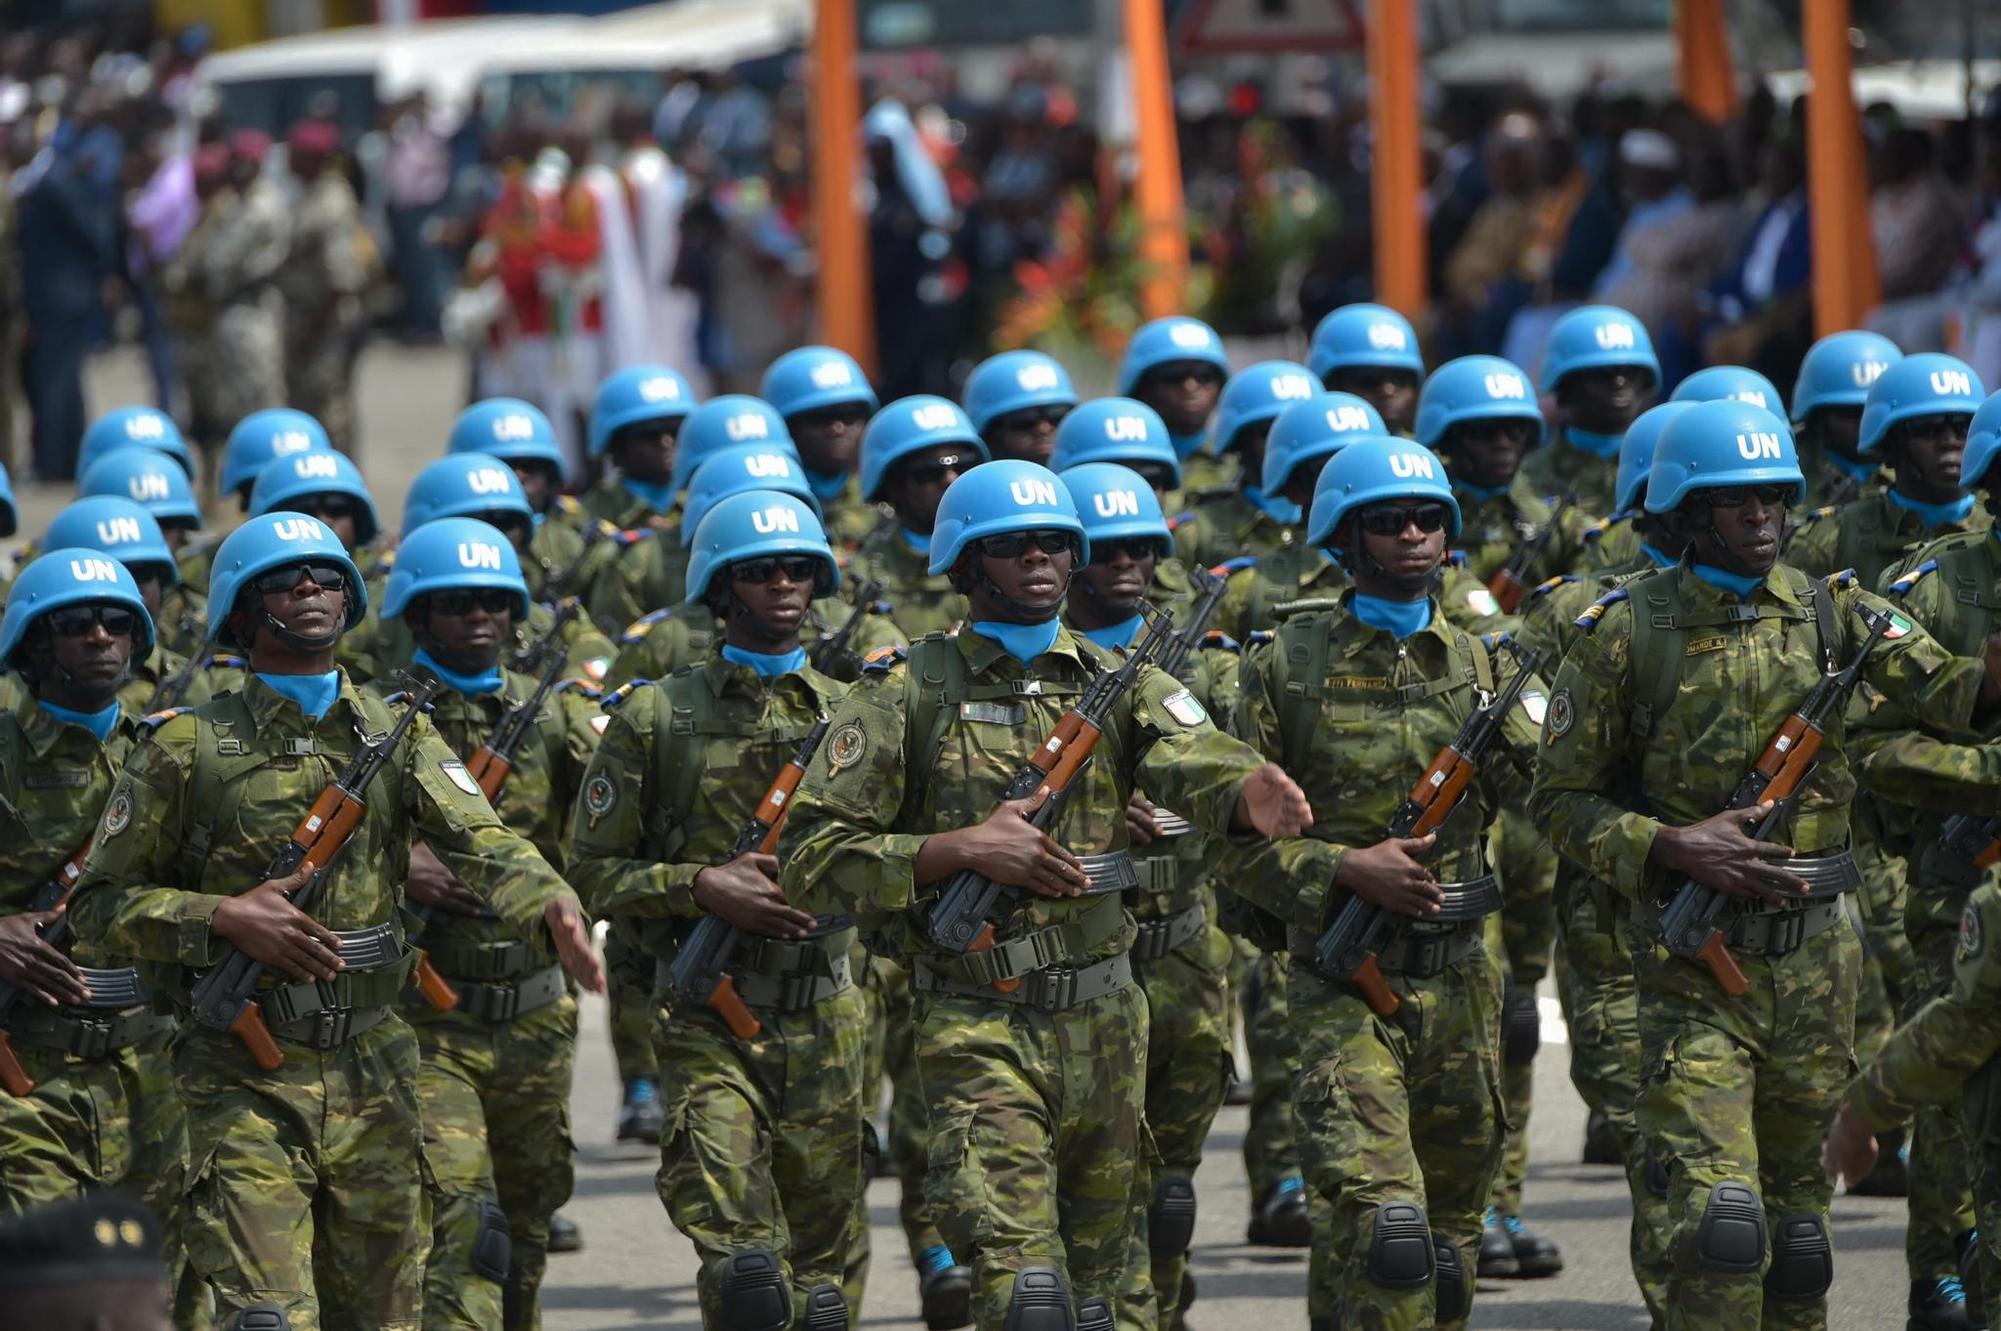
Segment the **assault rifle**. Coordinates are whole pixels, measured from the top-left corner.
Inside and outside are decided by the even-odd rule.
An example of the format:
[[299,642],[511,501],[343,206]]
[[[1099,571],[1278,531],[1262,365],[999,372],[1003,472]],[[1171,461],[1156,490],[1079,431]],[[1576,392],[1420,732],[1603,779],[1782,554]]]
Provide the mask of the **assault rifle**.
[[1227,588],[1230,575],[1256,565],[1256,557],[1242,556],[1212,568],[1192,570],[1192,577],[1198,596],[1182,627],[1177,630],[1155,664],[1166,674],[1179,679],[1181,670],[1201,642]]
[[872,609],[882,590],[880,580],[870,579],[857,592],[853,608],[838,630],[818,642],[811,651],[811,662],[814,668],[824,673],[837,663],[846,652],[862,621]]
[[[0,1086],[16,1097],[25,1097],[34,1090],[36,1083],[29,1077],[12,1047],[6,1024],[25,1000],[25,991],[16,985],[0,982]],[[44,912],[66,906],[81,876],[93,838],[87,838],[40,889],[30,903],[29,911]],[[37,938],[59,949],[67,946],[72,934],[68,916],[64,913],[37,928]]]
[[559,570],[544,583],[542,601],[547,604],[559,604],[569,593],[572,584],[592,557],[596,547],[603,542],[621,535],[620,528],[602,519],[597,519],[587,523],[582,532],[582,545],[577,555],[563,568]]
[[2001,817],[1980,817],[1975,815],[1957,814],[1946,819],[1926,858],[1936,857],[1939,867],[1949,872],[1958,881],[1972,883],[1984,870],[2001,861]]
[[1576,493],[1572,489],[1558,499],[1548,518],[1534,534],[1520,544],[1504,566],[1489,578],[1488,589],[1495,597],[1503,613],[1514,614],[1530,588],[1530,573],[1560,526],[1561,517],[1576,503]]

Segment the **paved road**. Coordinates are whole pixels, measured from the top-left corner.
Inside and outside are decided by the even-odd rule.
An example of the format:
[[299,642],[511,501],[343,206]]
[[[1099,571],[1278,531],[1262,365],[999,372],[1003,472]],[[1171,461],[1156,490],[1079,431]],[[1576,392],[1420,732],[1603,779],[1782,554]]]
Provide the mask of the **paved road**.
[[[696,1328],[690,1246],[668,1224],[652,1189],[653,1156],[611,1140],[617,1093],[600,1002],[588,1004],[575,1096],[574,1136],[579,1150],[576,1196],[567,1211],[586,1231],[586,1251],[553,1259],[545,1303],[548,1331]],[[1482,1287],[1473,1325],[1496,1331],[1643,1331],[1647,1324],[1625,1258],[1627,1201],[1618,1171],[1574,1165],[1582,1131],[1582,1106],[1568,1084],[1560,1024],[1546,1015],[1544,1049],[1538,1063],[1528,1216],[1563,1245],[1569,1268],[1556,1278],[1534,1282],[1492,1282]],[[1241,1243],[1248,1204],[1238,1157],[1245,1111],[1227,1108],[1217,1124],[1198,1183],[1202,1199],[1193,1267],[1202,1293],[1189,1322],[1200,1331],[1274,1331],[1304,1326],[1304,1255],[1250,1248]],[[464,369],[454,354],[377,345],[362,357],[360,394],[364,466],[388,524],[397,522],[407,480],[437,453],[464,391]],[[1903,1326],[1903,1203],[1843,1198],[1836,1203],[1837,1278],[1832,1325],[1838,1331],[1876,1331]],[[869,1325],[919,1326],[914,1285],[895,1220],[895,1183],[877,1179],[869,1193],[876,1258],[863,1320]],[[122,354],[102,358],[91,368],[90,401],[93,412],[141,397],[144,381],[136,359]],[[23,488],[23,530],[34,533],[68,496],[49,487]]]

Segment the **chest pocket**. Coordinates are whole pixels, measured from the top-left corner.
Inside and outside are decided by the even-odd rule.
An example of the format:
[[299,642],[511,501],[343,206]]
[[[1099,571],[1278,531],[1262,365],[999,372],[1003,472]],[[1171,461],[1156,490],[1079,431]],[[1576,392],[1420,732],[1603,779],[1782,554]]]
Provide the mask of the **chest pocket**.
[[[676,705],[672,691],[664,684],[654,690],[654,784],[661,797],[647,814],[648,854],[669,863],[682,859],[693,825],[713,830],[717,838],[717,855],[726,852],[775,776],[812,729],[812,720],[764,725],[747,724],[743,719],[717,717],[700,708]],[[706,694],[707,682],[696,680],[697,687]]]

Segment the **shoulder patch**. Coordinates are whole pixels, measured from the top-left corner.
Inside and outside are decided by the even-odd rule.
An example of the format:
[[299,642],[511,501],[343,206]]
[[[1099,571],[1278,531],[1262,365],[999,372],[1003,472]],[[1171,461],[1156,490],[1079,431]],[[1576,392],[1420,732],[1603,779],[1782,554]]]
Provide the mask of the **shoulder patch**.
[[1550,739],[1559,738],[1570,730],[1575,720],[1574,702],[1568,688],[1557,689],[1546,709],[1545,728]]
[[1615,520],[1616,516],[1598,519],[1585,528],[1581,534],[1581,539],[1588,543],[1601,540],[1610,529]]
[[235,655],[217,654],[209,659],[204,668],[208,670],[221,669],[232,669],[243,670],[248,668],[247,658]]
[[1601,597],[1585,610],[1574,622],[1574,627],[1588,631],[1594,631],[1605,613],[1613,606],[1630,598],[1630,591],[1622,587],[1612,590]]
[[1203,637],[1199,646],[1206,650],[1219,650],[1233,652],[1241,652],[1243,644],[1220,630],[1208,630]]
[[1938,560],[1928,560],[1910,572],[1892,581],[1888,589],[1890,594],[1902,597],[1907,595],[1925,578],[1936,571],[1938,567]]
[[[1960,961],[1976,960],[1984,949],[1984,939],[1979,904],[1970,901],[1963,911],[1959,932],[1957,954]],[[107,813],[107,825],[110,818]]]
[[864,658],[861,671],[865,674],[886,674],[898,664],[907,659],[907,649],[901,646],[887,645],[873,650]]
[[440,764],[440,769],[453,785],[467,795],[484,797],[478,783],[472,778],[462,762],[454,759]]
[[865,730],[859,722],[850,720],[833,731],[826,741],[827,745],[829,777],[835,775],[842,770],[859,762],[866,752],[867,738]]
[[1501,608],[1495,596],[1484,586],[1477,586],[1466,591],[1465,600],[1467,605],[1474,613],[1483,617],[1501,614]]
[[620,645],[629,646],[645,639],[656,625],[672,617],[674,608],[668,607],[649,612],[631,623],[620,635]]
[[1207,712],[1188,689],[1182,688],[1166,696],[1161,704],[1171,717],[1184,727],[1195,727],[1207,719]]
[[601,771],[593,773],[587,780],[581,792],[582,805],[593,821],[601,818],[613,808],[617,799],[616,786],[606,774]]
[[133,802],[129,789],[121,785],[115,792],[107,805],[102,818],[100,835],[103,840],[110,840],[129,828],[133,811]]
[[194,709],[190,706],[180,706],[148,714],[140,721],[149,731],[155,731],[176,717],[191,713]]

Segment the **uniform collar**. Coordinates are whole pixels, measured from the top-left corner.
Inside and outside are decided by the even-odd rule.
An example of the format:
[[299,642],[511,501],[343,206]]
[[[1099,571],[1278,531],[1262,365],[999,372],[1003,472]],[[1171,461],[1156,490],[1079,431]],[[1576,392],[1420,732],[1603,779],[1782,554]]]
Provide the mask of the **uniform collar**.
[[1781,571],[1788,566],[1782,563],[1776,566],[1748,596],[1740,600],[1736,594],[1706,582],[1694,572],[1692,557],[1685,554],[1676,572],[1683,603],[1691,608],[1713,604],[1750,604],[1769,598],[1783,604],[1803,609],[1803,604]]
[[[26,738],[31,758],[44,760],[74,727],[66,725],[43,707],[22,680],[12,712]],[[113,733],[114,737],[121,731],[139,724],[127,709],[121,715],[119,726]]]
[[1057,637],[1049,649],[1027,667],[1017,661],[997,642],[972,631],[960,631],[954,638],[974,675],[993,672],[998,662],[999,672],[1012,676],[1041,673],[1047,669],[1040,664],[1053,656],[1075,664],[1087,676],[1096,675],[1100,664],[1083,640],[1059,622]]
[[1235,543],[1245,545],[1262,527],[1268,527],[1286,539],[1284,543],[1290,543],[1291,530],[1238,491],[1228,496],[1235,511],[1228,516]]
[[258,677],[256,671],[246,668],[241,697],[255,727],[260,733],[273,726],[297,727],[303,722],[307,729],[316,729],[340,718],[344,711],[350,719],[358,721],[364,716],[359,691],[343,667],[335,665],[338,680],[335,698],[325,715],[317,723],[307,719],[297,703],[276,691]]
[[800,670],[771,678],[761,677],[750,667],[725,660],[721,654],[722,636],[719,632],[704,666],[704,675],[713,697],[719,699],[730,693],[759,698],[782,691],[803,690],[810,700],[817,701],[831,695],[831,681],[812,666],[809,653],[808,664]]
[[1406,638],[1400,639],[1359,619],[1352,611],[1352,591],[1342,594],[1340,613],[1336,621],[1337,632],[1335,645],[1342,658],[1352,658],[1365,651],[1377,648],[1394,648],[1401,642],[1416,651],[1417,644],[1428,639],[1435,639],[1443,650],[1453,644],[1440,602],[1435,594],[1430,598],[1432,610],[1431,618],[1427,626]]

